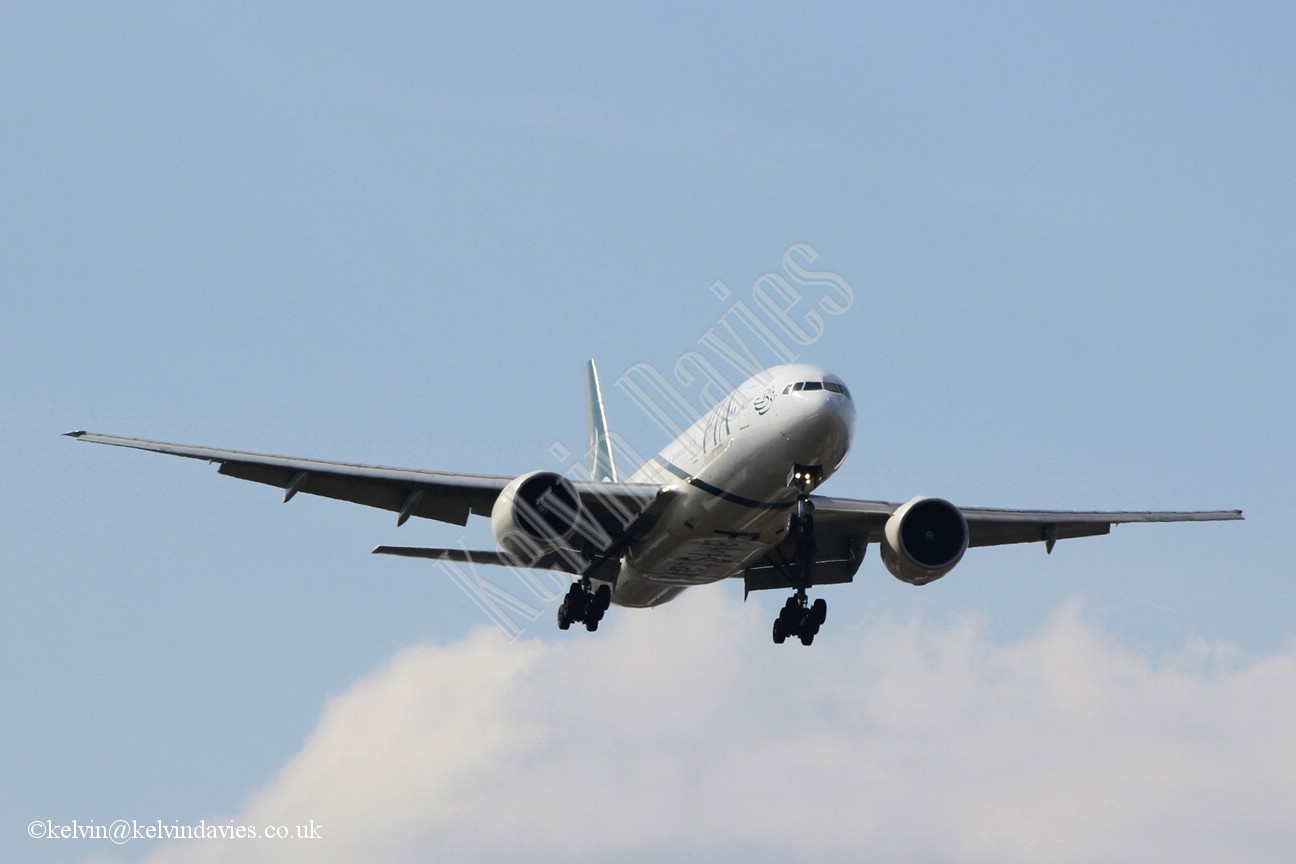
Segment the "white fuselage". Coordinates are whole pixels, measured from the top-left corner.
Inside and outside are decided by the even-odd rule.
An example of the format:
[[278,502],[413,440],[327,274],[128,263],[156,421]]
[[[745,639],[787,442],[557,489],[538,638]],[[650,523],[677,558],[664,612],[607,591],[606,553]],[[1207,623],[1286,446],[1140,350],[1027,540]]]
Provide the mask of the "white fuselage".
[[639,607],[657,605],[675,597],[683,588],[723,579],[758,561],[785,537],[798,492],[792,476],[796,466],[816,468],[821,483],[843,463],[851,446],[856,416],[852,399],[840,379],[818,366],[795,364],[770,369],[754,375],[633,475],[629,480],[677,487],[679,491],[651,535],[632,545],[622,561],[612,600],[618,605]]

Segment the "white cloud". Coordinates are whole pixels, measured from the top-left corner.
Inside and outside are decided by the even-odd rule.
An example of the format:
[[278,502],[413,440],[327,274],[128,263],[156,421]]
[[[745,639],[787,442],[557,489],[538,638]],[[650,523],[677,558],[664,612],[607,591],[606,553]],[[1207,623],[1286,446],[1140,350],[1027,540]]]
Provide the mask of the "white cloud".
[[321,840],[187,841],[157,849],[154,861],[564,861],[608,858],[773,861],[817,859],[850,851],[852,860],[984,862],[1288,860],[1296,834],[1296,650],[1250,659],[1224,646],[1194,643],[1172,658],[1151,659],[1122,646],[1086,622],[1076,603],[1060,609],[1035,637],[1001,645],[978,622],[879,624],[859,632],[831,619],[813,648],[769,643],[766,612],[713,588],[651,612],[612,611],[601,633],[512,643],[487,628],[454,645],[411,647],[331,703],[303,748],[251,802],[235,823],[321,825]]

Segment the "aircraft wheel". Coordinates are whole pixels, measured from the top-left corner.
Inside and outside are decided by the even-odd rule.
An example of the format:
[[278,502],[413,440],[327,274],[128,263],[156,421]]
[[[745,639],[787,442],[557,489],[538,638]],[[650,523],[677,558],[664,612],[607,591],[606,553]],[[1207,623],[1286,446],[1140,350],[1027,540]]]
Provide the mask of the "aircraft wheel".
[[815,600],[811,607],[811,619],[814,623],[815,629],[823,625],[826,619],[827,607],[826,601],[821,598]]
[[576,622],[581,622],[589,618],[593,605],[593,596],[578,583],[574,583],[568,593],[566,601],[571,619]]
[[567,604],[565,600],[559,607],[557,613],[557,622],[560,630],[568,630],[573,620],[568,616]]
[[800,641],[805,646],[810,646],[813,642],[816,630],[814,629],[805,629],[800,635]]
[[775,644],[783,644],[787,635],[782,625],[782,620],[781,617],[775,619],[773,626],[773,640]]
[[586,621],[585,624],[587,631],[594,632],[598,629],[600,615],[599,617],[589,616]]

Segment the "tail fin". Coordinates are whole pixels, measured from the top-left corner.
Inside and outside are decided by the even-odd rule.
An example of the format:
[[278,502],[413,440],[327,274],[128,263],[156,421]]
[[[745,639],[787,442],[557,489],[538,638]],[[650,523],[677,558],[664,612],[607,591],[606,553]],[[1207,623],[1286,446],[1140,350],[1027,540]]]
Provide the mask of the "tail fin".
[[590,478],[595,481],[616,482],[618,478],[612,452],[609,432],[596,368],[594,359],[589,359],[586,369],[586,413]]

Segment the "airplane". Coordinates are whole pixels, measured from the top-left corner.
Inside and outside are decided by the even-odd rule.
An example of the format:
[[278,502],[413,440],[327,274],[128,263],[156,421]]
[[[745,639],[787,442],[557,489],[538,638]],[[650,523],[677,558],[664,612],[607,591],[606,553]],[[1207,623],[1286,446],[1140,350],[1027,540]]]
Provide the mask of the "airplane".
[[516,477],[391,468],[200,447],[77,431],[65,433],[80,441],[145,450],[218,463],[218,473],[284,489],[284,503],[302,492],[395,511],[399,527],[415,516],[465,526],[470,515],[489,517],[498,550],[378,546],[373,553],[464,563],[555,570],[570,575],[571,585],[556,612],[560,630],[579,624],[594,632],[610,606],[648,608],[670,601],[687,588],[731,578],[743,579],[745,591],[784,590],[791,593],[772,625],[773,642],[794,638],[809,646],[826,620],[827,601],[808,597],[811,587],[852,582],[870,545],[878,546],[883,564],[896,578],[919,587],[949,574],[970,547],[1042,542],[1049,554],[1058,540],[1107,534],[1115,523],[1239,521],[1243,511],[1131,512],[1020,510],[959,507],[940,497],[918,496],[901,503],[823,496],[816,490],[841,467],[851,448],[858,413],[844,380],[819,366],[795,363],[758,371],[624,481],[619,479],[596,366],[592,359],[585,366],[589,477],[573,479],[553,471],[535,470]]

